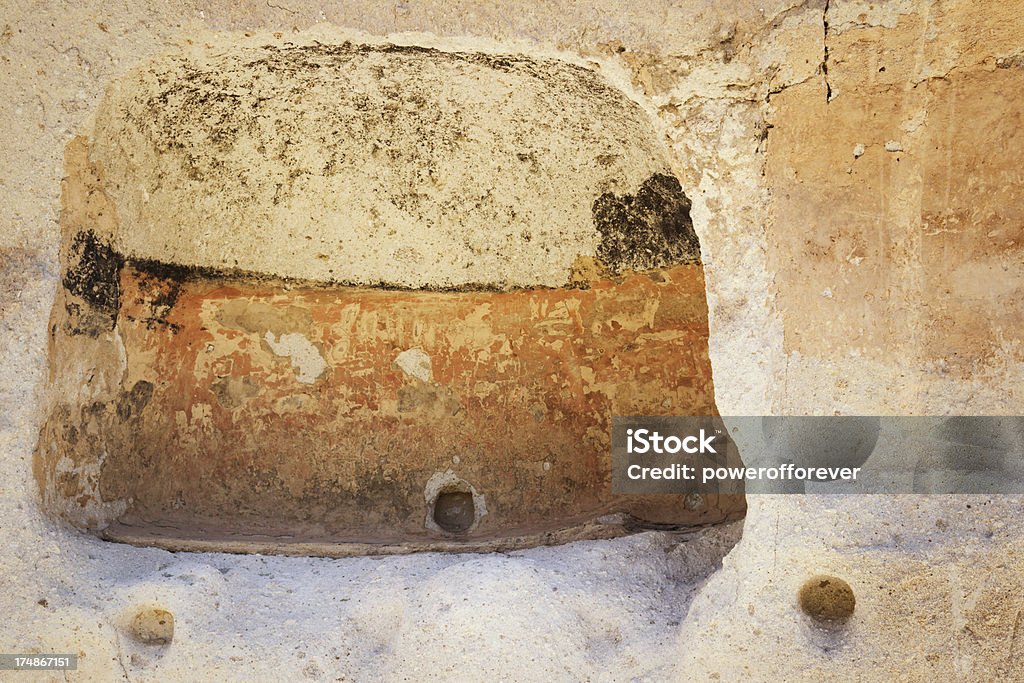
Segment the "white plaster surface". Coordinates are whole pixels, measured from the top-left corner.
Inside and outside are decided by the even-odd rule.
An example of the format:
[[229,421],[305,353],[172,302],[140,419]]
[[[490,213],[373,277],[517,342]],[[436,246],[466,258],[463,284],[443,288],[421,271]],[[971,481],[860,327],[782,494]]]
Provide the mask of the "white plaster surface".
[[289,357],[298,382],[306,384],[313,384],[327,368],[327,364],[319,350],[308,338],[299,333],[286,333],[278,336],[269,331],[265,335],[264,339],[275,355]]
[[401,352],[396,358],[395,362],[405,373],[422,381],[429,383],[432,379],[432,362],[430,356],[420,348],[412,348]]

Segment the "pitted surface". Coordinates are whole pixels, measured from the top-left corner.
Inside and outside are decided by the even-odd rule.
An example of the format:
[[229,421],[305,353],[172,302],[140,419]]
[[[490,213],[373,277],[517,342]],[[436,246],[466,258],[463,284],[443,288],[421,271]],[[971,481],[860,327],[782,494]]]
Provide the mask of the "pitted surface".
[[[105,187],[118,212],[110,242],[126,257],[217,269],[233,269],[320,281],[422,288],[564,286],[577,256],[601,256],[610,271],[699,261],[699,250],[689,216],[689,203],[671,172],[666,152],[645,112],[594,70],[556,60],[389,45],[313,44],[198,47],[159,57],[114,83],[99,113],[90,156],[106,176]],[[628,246],[654,239],[653,257],[637,261]],[[609,228],[609,215],[630,218]]]

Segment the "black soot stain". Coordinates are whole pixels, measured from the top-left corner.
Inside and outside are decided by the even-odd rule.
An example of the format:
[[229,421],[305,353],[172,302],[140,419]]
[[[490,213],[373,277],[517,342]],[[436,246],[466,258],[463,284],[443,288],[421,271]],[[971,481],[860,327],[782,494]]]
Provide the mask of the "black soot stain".
[[155,388],[152,383],[144,380],[140,380],[134,384],[131,390],[127,392],[122,392],[117,404],[116,410],[119,418],[126,420],[140,415],[152,397]]
[[120,271],[124,263],[124,258],[108,244],[102,241],[91,231],[82,231],[72,241],[68,260],[69,264],[63,279],[63,285],[66,290],[83,301],[92,309],[109,322],[109,330],[115,325],[120,302]]
[[601,236],[596,256],[609,271],[616,273],[627,270],[644,271],[673,265],[701,263],[700,248],[690,215],[691,202],[683,192],[678,180],[671,175],[658,173],[650,176],[641,186],[635,195],[604,193],[595,200],[592,207],[594,223]]

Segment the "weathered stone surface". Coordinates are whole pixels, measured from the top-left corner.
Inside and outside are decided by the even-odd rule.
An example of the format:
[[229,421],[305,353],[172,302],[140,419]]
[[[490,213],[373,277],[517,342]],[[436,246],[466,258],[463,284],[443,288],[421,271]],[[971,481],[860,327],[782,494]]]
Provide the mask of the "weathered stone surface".
[[[708,571],[733,543],[722,541],[715,557],[702,542],[670,547],[657,536],[471,559],[433,557],[342,563],[305,559],[282,562],[273,580],[257,574],[258,558],[176,556],[96,543],[41,521],[25,463],[38,426],[35,385],[46,373],[42,310],[48,310],[58,271],[54,260],[62,151],[72,135],[87,129],[109,82],[155,54],[191,40],[202,46],[218,30],[254,33],[248,42],[357,38],[346,28],[462,51],[512,46],[531,55],[563,50],[603,63],[602,71],[626,90],[628,77],[661,119],[705,254],[717,404],[731,414],[890,413],[1019,413],[1024,375],[1018,325],[976,329],[978,346],[995,350],[975,372],[959,373],[915,361],[931,317],[914,318],[925,267],[895,273],[904,255],[873,248],[881,241],[917,249],[914,233],[888,232],[902,224],[894,204],[919,175],[892,175],[907,159],[854,172],[870,191],[841,186],[858,143],[869,161],[890,139],[915,152],[896,124],[905,114],[885,112],[835,141],[838,110],[877,107],[898,98],[927,120],[946,115],[932,91],[974,73],[1020,70],[1022,17],[1018,2],[962,0],[675,1],[536,2],[516,7],[478,0],[380,3],[261,0],[107,3],[10,3],[0,31],[4,79],[4,246],[39,252],[44,265],[14,266],[21,297],[2,312],[3,459],[5,543],[0,563],[11,586],[3,602],[10,638],[22,643],[39,639],[92,653],[79,661],[82,680],[121,678],[116,639],[96,610],[128,576],[176,574],[196,561],[228,571],[218,600],[174,578],[158,578],[191,605],[190,619],[209,636],[165,653],[158,668],[161,679],[192,681],[200,670],[222,678],[276,679],[310,665],[329,677],[422,678],[424,670],[442,677],[553,679],[572,671],[583,677],[773,680],[1019,679],[1024,660],[1018,613],[1022,550],[1021,501],[1015,497],[756,497],[741,540],[713,575],[695,574],[682,557],[701,557]],[[842,647],[828,651],[794,635],[799,582],[823,569],[874,590],[858,590],[857,625]],[[853,280],[875,303],[858,310],[855,295],[828,306],[848,277],[843,262],[808,261],[801,242],[835,214],[851,217],[839,237],[868,246],[862,269],[877,259],[876,275]],[[783,203],[792,173],[806,179],[811,168],[817,205],[804,215]],[[106,380],[95,366],[61,383],[62,392],[88,397]],[[1017,93],[993,89],[977,93],[977,105],[1011,114],[1021,106]],[[1003,139],[995,135],[980,148],[992,154],[972,183],[1003,166]],[[825,61],[833,95],[828,117],[811,104],[825,97]],[[52,609],[42,610],[31,597],[46,586]],[[126,660],[127,676],[136,679],[156,676]],[[851,96],[865,87],[878,93],[870,103]],[[279,627],[299,611],[304,615],[295,627]],[[789,156],[782,176],[773,162]]]
[[[88,491],[67,479],[58,460],[43,464],[45,491],[56,496],[116,506],[117,519],[93,520],[72,514],[72,520],[101,529],[116,521],[106,534],[125,539],[159,530],[194,540],[238,536],[270,543],[283,536],[307,542],[425,543],[446,538],[425,526],[424,488],[431,477],[451,469],[483,495],[488,509],[470,541],[547,533],[618,511],[650,523],[704,524],[741,514],[742,500],[712,497],[700,510],[686,511],[678,496],[612,497],[610,490],[610,416],[640,414],[714,414],[701,267],[690,265],[592,282],[589,289],[533,289],[508,292],[418,292],[347,287],[286,287],[266,280],[190,276],[180,279],[129,264],[121,271],[117,339],[122,349],[123,374],[114,396],[85,406],[61,405],[43,434],[43,446],[55,447],[79,467],[96,461],[99,474]],[[422,359],[419,365],[402,364],[412,351]],[[56,340],[72,346],[83,334]],[[581,535],[614,533],[610,527]],[[293,339],[292,352],[277,342]]]
[[[97,118],[91,157],[107,176],[105,190],[117,206],[118,223],[102,236],[127,257],[336,282],[442,288],[468,285],[506,287],[564,284],[578,255],[599,256],[611,270],[699,261],[699,249],[689,216],[689,203],[671,172],[666,151],[642,109],[593,70],[563,61],[380,44],[291,44],[242,47],[226,43],[214,49],[195,47],[147,63],[113,85]],[[648,250],[621,249],[640,240]]]
[[[828,33],[830,101],[817,81],[795,86],[772,98],[770,149],[765,170],[774,195],[769,257],[776,274],[779,309],[784,319],[786,351],[819,357],[850,356],[877,361],[896,357],[939,377],[967,378],[982,372],[994,372],[1011,359],[1024,360],[1019,342],[1024,278],[1024,189],[1019,170],[1024,143],[1020,108],[1004,107],[1024,85],[1024,73],[1008,58],[995,57],[1011,48],[1006,28],[989,15],[975,31],[988,31],[988,53],[975,53],[969,38],[955,34],[943,48],[938,27],[922,38],[924,18],[914,13],[898,18],[898,31],[866,25]],[[959,5],[939,12],[930,20],[940,26],[962,22]],[[956,69],[946,63],[955,46],[969,52]]]
[[[612,496],[610,484],[610,427],[612,415],[717,414],[708,349],[708,316],[700,248],[690,217],[690,204],[641,108],[582,67],[549,60],[348,44],[192,51],[148,64],[114,86],[98,118],[94,141],[78,138],[68,146],[62,220],[64,273],[52,320],[53,408],[41,434],[35,471],[50,511],[108,538],[173,547],[335,554],[438,548],[496,548],[720,522],[743,516],[743,496],[706,496],[700,506],[685,506],[681,496]],[[415,245],[425,267],[411,268],[392,257]],[[477,241],[501,238],[481,251]]]

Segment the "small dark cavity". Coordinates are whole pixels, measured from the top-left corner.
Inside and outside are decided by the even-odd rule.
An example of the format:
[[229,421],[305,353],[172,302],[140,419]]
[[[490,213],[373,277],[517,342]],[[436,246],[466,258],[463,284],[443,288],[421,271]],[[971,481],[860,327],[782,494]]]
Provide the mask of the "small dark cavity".
[[447,491],[439,494],[434,504],[433,518],[438,527],[449,533],[460,533],[470,530],[475,520],[475,508],[472,493],[460,491]]

